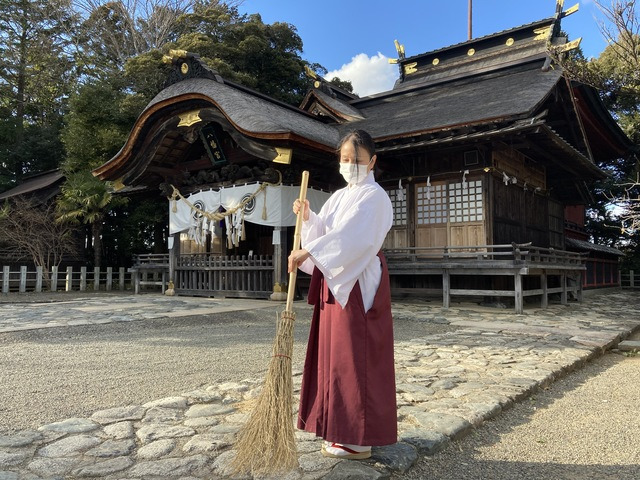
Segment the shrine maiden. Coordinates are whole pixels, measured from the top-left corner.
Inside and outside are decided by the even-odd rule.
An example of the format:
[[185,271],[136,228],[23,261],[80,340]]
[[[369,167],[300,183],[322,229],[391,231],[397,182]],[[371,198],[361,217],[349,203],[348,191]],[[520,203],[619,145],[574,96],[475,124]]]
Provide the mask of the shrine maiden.
[[[293,251],[289,257],[289,272],[297,267],[312,275],[308,302],[314,305],[314,309],[301,390],[298,427],[325,439],[322,450],[323,456],[360,459],[371,457],[371,446],[394,444],[397,440],[397,423],[392,322],[389,279],[385,260],[380,251],[385,238],[392,225],[392,206],[387,194],[374,179],[373,171],[376,161],[374,142],[366,131],[357,130],[344,137],[339,146],[340,170],[348,185],[333,194],[317,214],[310,210],[308,201],[304,204],[301,249]],[[302,206],[297,199],[292,209],[296,215]]]

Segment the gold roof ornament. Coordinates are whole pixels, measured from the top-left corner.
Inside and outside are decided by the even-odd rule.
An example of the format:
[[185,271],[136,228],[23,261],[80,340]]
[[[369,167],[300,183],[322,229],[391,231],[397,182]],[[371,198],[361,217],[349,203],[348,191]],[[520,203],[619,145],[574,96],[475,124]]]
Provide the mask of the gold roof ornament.
[[565,11],[561,13],[563,18],[568,16],[578,11],[579,9],[579,4],[576,4],[574,5]]
[[275,147],[276,153],[277,151],[277,156],[272,160],[274,163],[287,164],[291,164],[292,154],[292,148],[287,148]]
[[398,55],[398,59],[393,59],[389,58],[388,61],[389,64],[397,64],[406,58],[405,56],[405,52],[404,45],[400,44],[398,40],[397,39],[393,41]]
[[534,40],[546,40],[548,37],[551,30],[551,27],[547,26],[549,27],[538,28],[533,30],[534,34],[536,34],[534,38]]
[[407,74],[411,74],[416,72],[417,70],[417,62],[411,62],[413,63],[405,64],[404,67],[404,73]]
[[125,189],[125,185],[123,182],[123,177],[120,177],[114,181],[112,185],[115,192],[122,190],[124,187]]
[[203,120],[199,117],[200,109],[196,110],[190,111],[178,115],[181,121],[178,123],[178,127],[188,127],[193,125],[202,121]]
[[399,40],[394,40],[394,44],[400,60],[404,60],[405,58],[405,52],[404,45],[401,44],[397,41]]
[[565,44],[552,47],[556,52],[564,52],[578,48],[581,42],[582,38],[583,37],[579,37],[578,39],[565,43]]

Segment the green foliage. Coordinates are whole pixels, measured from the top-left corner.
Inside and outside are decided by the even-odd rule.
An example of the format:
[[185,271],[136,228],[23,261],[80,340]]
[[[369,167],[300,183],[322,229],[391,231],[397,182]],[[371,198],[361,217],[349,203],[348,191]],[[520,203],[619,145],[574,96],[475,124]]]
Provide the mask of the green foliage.
[[107,214],[103,231],[104,249],[104,258],[105,264],[116,265],[129,265],[134,254],[149,253],[164,253],[166,246],[166,236],[168,228],[168,206],[165,198],[159,196],[154,198],[136,198],[126,204],[113,209]]
[[288,23],[276,22],[272,24],[264,24],[259,14],[247,15],[239,15],[237,9],[221,4],[198,3],[194,8],[194,13],[181,17],[181,29],[185,32],[172,46],[176,48],[198,53],[208,65],[227,79],[238,82],[278,99],[295,105],[299,104],[310,85],[310,81],[304,74],[305,64],[316,70],[323,68],[316,64],[311,64],[301,58],[303,43],[294,26]]
[[[58,221],[68,221],[74,223],[93,223],[103,218],[105,208],[116,203],[111,185],[96,178],[88,172],[79,172],[69,175],[61,188],[61,194],[58,199]],[[122,202],[126,201],[126,197],[118,197],[118,202]]]
[[338,77],[333,77],[330,81],[329,83],[350,93],[353,93],[353,86],[351,82],[351,81],[346,80],[342,80]]
[[125,91],[123,82],[119,78],[111,82],[103,81],[84,85],[71,100],[71,112],[66,116],[67,126],[62,136],[67,153],[67,157],[63,164],[63,170],[68,174],[79,172],[88,172],[103,164],[115,155],[123,145],[138,113],[136,103],[133,107],[129,96]]
[[72,59],[69,50],[71,39],[68,34],[73,28],[75,17],[69,13],[69,2],[65,0],[45,1],[41,0],[23,1],[12,0],[0,2],[0,192],[13,187],[27,175],[55,168],[63,157],[62,145],[58,139],[69,93],[75,80]]

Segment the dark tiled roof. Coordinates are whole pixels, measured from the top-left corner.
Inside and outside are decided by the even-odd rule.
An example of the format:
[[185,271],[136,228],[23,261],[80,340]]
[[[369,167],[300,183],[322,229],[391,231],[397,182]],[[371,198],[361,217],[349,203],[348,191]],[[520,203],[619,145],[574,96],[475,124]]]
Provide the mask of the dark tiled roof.
[[318,89],[312,89],[309,93],[302,104],[310,105],[311,97],[315,97],[318,102],[322,104],[326,108],[341,118],[349,120],[356,120],[364,118],[361,112],[359,111],[351,105],[337,98],[331,96]]
[[54,170],[32,176],[19,185],[11,189],[0,194],[0,200],[2,200],[21,195],[42,191],[50,187],[54,189],[54,192],[49,192],[44,200],[49,198],[59,190],[56,187],[58,183],[62,183],[65,177],[59,170]]
[[248,92],[210,79],[189,79],[171,85],[160,92],[149,104],[145,110],[152,108],[155,104],[184,95],[194,96],[198,94],[205,97],[215,104],[236,127],[248,135],[258,138],[265,135],[290,132],[333,148],[338,143],[339,137],[336,129],[313,118],[302,110],[272,100],[267,97]]
[[567,247],[582,251],[591,251],[609,254],[609,255],[622,256],[625,254],[623,252],[615,248],[603,245],[600,245],[585,241],[572,238],[566,238],[565,241]]
[[542,72],[538,66],[515,72],[495,74],[436,85],[397,95],[376,99],[364,99],[352,103],[362,112],[366,119],[343,126],[342,129],[362,128],[370,132],[373,137],[378,139],[404,135],[416,132],[426,132],[451,127],[484,123],[490,121],[515,119],[528,116],[542,103],[562,76],[561,72],[554,70]]

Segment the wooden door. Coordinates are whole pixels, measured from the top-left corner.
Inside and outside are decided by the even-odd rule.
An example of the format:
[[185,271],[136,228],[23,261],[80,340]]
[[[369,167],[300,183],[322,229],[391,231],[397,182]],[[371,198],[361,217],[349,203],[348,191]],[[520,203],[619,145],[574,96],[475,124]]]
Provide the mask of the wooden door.
[[485,233],[482,183],[482,179],[470,180],[464,184],[461,182],[450,182],[448,186],[449,212],[449,246],[465,246],[486,245],[486,233]]
[[415,214],[416,236],[415,243],[416,247],[436,247],[448,245],[448,207],[447,182],[434,182],[429,186],[427,183],[415,184]]
[[487,243],[486,236],[482,179],[470,179],[464,184],[460,181],[439,182],[416,184],[415,203],[416,247],[464,246],[483,245]]

